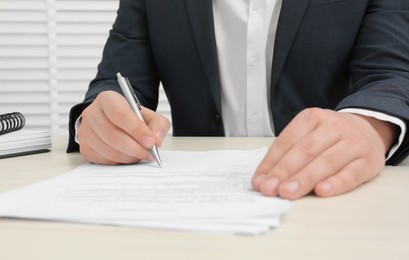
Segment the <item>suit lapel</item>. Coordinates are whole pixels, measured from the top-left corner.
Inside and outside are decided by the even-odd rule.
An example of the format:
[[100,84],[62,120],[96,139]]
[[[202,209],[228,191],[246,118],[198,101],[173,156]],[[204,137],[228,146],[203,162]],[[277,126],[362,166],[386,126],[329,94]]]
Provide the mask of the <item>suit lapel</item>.
[[307,9],[310,0],[283,0],[278,25],[274,50],[274,55],[273,60],[271,80],[271,94],[273,95],[276,86],[284,64],[293,42],[301,22]]
[[206,77],[207,78],[214,101],[218,110],[221,111],[220,84],[220,79],[217,55],[216,43],[214,26],[212,0],[185,0],[187,11],[190,21],[194,38]]

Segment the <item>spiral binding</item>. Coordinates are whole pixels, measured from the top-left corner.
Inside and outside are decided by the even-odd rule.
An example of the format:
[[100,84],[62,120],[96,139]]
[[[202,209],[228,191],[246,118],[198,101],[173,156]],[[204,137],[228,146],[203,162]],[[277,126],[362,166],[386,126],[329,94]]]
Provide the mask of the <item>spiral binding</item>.
[[9,113],[0,115],[0,135],[14,131],[16,131],[24,127],[25,125],[25,119],[23,115],[19,112],[11,112],[13,113]]

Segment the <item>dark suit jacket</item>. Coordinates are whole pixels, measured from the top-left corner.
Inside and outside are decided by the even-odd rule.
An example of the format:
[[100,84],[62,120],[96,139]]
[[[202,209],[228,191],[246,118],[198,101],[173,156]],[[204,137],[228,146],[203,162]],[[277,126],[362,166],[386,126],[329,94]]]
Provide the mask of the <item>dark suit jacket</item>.
[[[409,121],[409,0],[283,0],[276,37],[271,80],[271,106],[276,134],[280,133],[299,111],[309,107],[318,107],[338,110],[350,107],[379,111]],[[223,136],[223,114],[221,110],[220,90],[221,86],[217,57],[216,45],[211,0],[121,0],[117,18],[110,33],[96,77],[91,83],[84,102],[72,108],[70,116],[70,139],[68,151],[78,150],[78,146],[73,140],[73,123],[80,113],[101,91],[108,90],[120,91],[115,74],[119,71],[130,79],[143,105],[155,111],[158,101],[158,83],[162,82],[171,106],[174,136]],[[409,146],[405,145],[388,163],[398,163],[409,153]]]

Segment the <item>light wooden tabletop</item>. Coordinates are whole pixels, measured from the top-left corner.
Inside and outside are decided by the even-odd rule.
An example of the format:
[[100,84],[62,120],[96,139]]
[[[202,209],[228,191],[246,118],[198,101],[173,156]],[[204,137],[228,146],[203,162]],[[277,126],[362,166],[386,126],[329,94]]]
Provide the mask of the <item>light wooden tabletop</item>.
[[[140,260],[155,259],[196,259],[232,259],[236,260],[245,259],[320,259],[331,260],[335,259],[362,260],[390,259],[397,260],[409,258],[409,159],[398,167],[386,167],[376,179],[345,195],[327,199],[323,199],[311,196],[295,201],[294,206],[284,217],[279,228],[271,231],[265,235],[253,237],[134,228],[22,220],[0,219],[0,260],[26,259],[57,260],[90,259],[136,259]],[[49,153],[0,160],[0,192],[9,190],[59,175],[85,162],[78,153],[65,154],[66,137],[53,138],[53,151]],[[179,150],[234,149],[248,149],[270,144],[274,140],[270,138],[178,138],[168,137],[163,148]]]

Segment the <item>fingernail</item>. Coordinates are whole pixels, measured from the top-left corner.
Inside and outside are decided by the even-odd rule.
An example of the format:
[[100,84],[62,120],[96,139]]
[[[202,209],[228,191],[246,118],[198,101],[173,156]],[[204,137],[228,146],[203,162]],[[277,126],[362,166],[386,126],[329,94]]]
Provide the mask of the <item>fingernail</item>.
[[279,179],[275,177],[271,177],[264,183],[263,188],[264,186],[263,193],[270,194],[274,194],[276,193],[279,182]]
[[142,139],[142,143],[145,148],[149,148],[153,147],[155,143],[154,139],[148,136],[143,136]]
[[164,137],[165,136],[163,131],[161,130],[160,130],[156,132],[155,135],[157,139],[162,140]]
[[253,185],[255,189],[260,189],[261,184],[266,180],[268,176],[265,174],[261,174],[257,176],[253,179]]
[[325,192],[329,192],[333,190],[334,187],[332,183],[330,182],[325,182],[320,184],[320,188]]
[[300,188],[300,186],[299,182],[295,181],[292,181],[288,183],[284,186],[286,190],[292,193],[296,193]]

